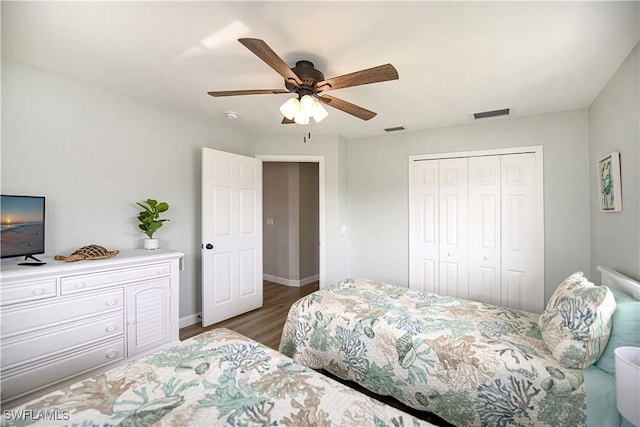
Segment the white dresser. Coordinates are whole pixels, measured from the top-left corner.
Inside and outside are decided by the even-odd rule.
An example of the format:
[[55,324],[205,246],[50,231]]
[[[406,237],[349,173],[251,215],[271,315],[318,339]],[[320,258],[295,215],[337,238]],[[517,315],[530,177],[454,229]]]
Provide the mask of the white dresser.
[[28,394],[102,369],[123,360],[179,341],[179,273],[183,253],[165,250],[129,250],[105,260],[88,260],[69,263],[46,258],[47,265],[34,267],[3,263],[0,275],[0,325],[1,376],[0,389],[2,405],[10,404]]

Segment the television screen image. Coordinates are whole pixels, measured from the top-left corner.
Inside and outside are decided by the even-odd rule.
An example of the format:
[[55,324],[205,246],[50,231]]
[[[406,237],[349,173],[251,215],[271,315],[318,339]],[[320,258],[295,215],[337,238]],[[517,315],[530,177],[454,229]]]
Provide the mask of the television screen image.
[[1,195],[0,200],[0,223],[1,227],[0,240],[0,250],[2,258],[23,256],[28,257],[45,252],[45,197]]

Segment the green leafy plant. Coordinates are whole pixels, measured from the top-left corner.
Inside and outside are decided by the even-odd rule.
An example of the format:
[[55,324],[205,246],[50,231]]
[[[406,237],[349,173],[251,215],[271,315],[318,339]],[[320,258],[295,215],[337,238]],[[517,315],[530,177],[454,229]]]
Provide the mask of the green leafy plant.
[[137,205],[143,208],[144,210],[140,212],[137,218],[140,222],[139,227],[149,238],[153,238],[153,234],[164,224],[162,223],[169,220],[167,219],[160,219],[160,214],[167,211],[169,207],[168,203],[164,202],[158,202],[152,199],[148,199],[141,203],[137,202]]

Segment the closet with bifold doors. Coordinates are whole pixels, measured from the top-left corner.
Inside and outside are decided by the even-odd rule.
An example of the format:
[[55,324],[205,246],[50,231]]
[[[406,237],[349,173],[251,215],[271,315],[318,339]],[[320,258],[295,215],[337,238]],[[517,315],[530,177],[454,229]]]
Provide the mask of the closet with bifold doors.
[[544,308],[544,251],[542,146],[509,149],[433,155],[413,156],[409,158],[409,224],[410,228],[409,285],[411,289],[474,300],[534,312],[541,312]]

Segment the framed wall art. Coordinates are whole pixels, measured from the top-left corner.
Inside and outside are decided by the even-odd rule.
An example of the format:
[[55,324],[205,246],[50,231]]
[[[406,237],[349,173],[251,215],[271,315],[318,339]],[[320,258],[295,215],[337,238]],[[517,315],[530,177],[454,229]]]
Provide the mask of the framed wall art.
[[619,152],[612,152],[612,153],[598,160],[597,165],[599,189],[599,198],[600,210],[606,212],[617,212],[622,211],[621,183],[620,164],[620,156]]

